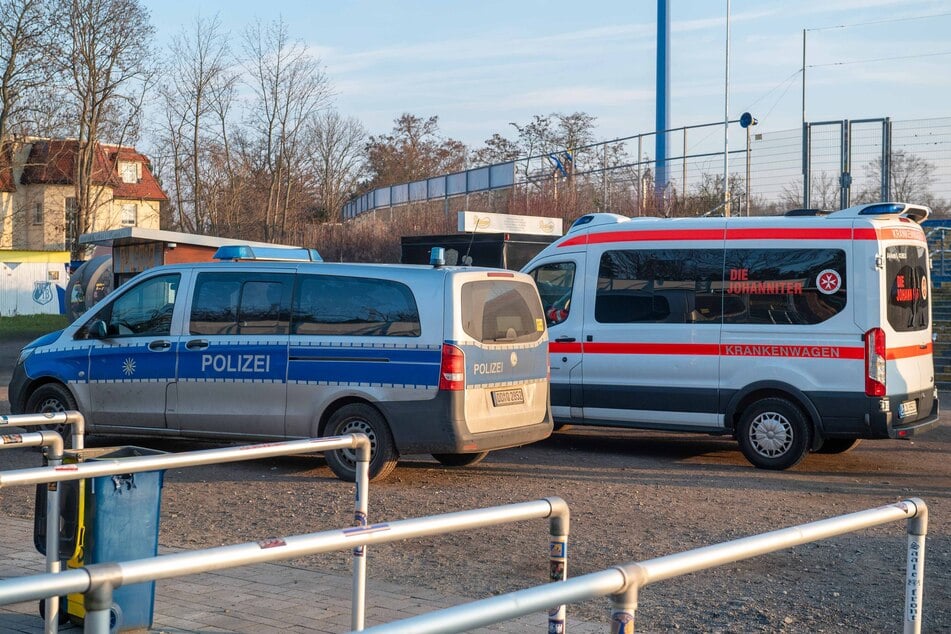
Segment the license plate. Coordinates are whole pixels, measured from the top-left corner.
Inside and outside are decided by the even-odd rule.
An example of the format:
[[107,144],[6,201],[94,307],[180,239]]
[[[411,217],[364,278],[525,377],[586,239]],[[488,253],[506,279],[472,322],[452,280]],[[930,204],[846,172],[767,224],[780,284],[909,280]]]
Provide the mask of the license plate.
[[507,390],[493,391],[492,394],[493,405],[497,407],[524,403],[524,396],[521,388]]
[[910,400],[901,403],[899,407],[899,418],[905,418],[911,416],[917,415],[917,402],[914,400]]

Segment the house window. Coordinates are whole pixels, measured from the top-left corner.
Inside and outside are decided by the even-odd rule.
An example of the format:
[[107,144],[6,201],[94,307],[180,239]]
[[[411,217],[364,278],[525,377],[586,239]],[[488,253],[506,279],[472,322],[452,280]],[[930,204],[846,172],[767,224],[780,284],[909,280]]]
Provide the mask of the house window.
[[137,204],[122,204],[121,209],[121,226],[136,226],[137,222]]
[[44,211],[42,203],[36,203],[34,208],[33,221],[33,225],[42,225],[44,221]]
[[129,162],[119,162],[119,168],[120,176],[123,182],[128,183],[138,183],[142,175],[140,171],[141,167],[139,163],[135,162]]

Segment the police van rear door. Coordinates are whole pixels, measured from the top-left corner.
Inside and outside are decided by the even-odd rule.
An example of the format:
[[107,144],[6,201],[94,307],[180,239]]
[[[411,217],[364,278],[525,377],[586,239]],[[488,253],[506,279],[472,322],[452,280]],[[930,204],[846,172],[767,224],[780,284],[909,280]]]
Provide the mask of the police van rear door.
[[454,292],[447,294],[448,300],[457,302],[454,308],[447,307],[455,317],[451,344],[461,349],[465,356],[465,423],[471,433],[499,430],[537,424],[546,420],[548,403],[548,342],[545,320],[537,290],[529,277],[521,273],[499,272],[466,272],[450,277]]

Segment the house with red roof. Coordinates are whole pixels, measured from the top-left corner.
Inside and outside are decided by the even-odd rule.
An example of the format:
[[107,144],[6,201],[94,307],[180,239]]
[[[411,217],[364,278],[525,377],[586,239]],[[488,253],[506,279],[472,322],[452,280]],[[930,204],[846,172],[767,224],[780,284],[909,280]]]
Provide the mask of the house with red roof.
[[[76,201],[75,181],[78,141],[67,139],[29,139],[8,145],[7,155],[0,158],[0,249],[40,251],[61,251],[67,248],[67,238],[76,230],[69,218],[75,217]],[[104,144],[97,146],[94,162],[92,185],[93,208],[84,232],[96,232],[129,227],[159,229],[160,204],[168,199],[152,172],[149,159],[132,147]]]

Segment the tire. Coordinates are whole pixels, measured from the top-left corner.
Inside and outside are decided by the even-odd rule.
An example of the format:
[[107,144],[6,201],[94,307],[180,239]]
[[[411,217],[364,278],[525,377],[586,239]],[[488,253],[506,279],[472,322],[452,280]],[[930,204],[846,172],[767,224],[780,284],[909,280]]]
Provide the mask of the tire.
[[[336,436],[352,433],[364,433],[369,437],[371,445],[371,457],[369,465],[369,477],[371,481],[381,480],[391,473],[396,466],[399,457],[389,428],[385,420],[378,410],[367,404],[356,403],[342,407],[331,416],[324,431],[324,436]],[[354,482],[356,477],[356,452],[352,448],[325,452],[325,458],[329,466],[336,476],[345,481]]]
[[825,454],[840,454],[849,452],[861,443],[861,439],[843,438],[828,438],[823,441],[821,447],[814,453]]
[[[35,390],[28,399],[25,406],[26,413],[58,413],[70,410],[78,410],[77,403],[68,389],[59,383],[48,383]],[[66,424],[43,425],[39,428],[60,433],[64,443],[64,448],[68,449],[72,448],[72,438],[73,430],[72,425]]]
[[741,450],[748,461],[758,468],[774,470],[782,470],[790,468],[799,463],[807,454],[810,446],[811,428],[801,410],[787,399],[772,397],[762,399],[751,404],[743,413],[737,431],[737,438]]
[[476,464],[482,461],[490,453],[487,451],[480,451],[482,452],[455,454],[431,454],[435,459],[444,466],[455,467],[467,466]]

